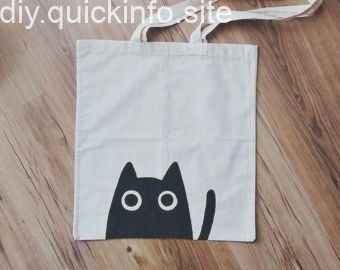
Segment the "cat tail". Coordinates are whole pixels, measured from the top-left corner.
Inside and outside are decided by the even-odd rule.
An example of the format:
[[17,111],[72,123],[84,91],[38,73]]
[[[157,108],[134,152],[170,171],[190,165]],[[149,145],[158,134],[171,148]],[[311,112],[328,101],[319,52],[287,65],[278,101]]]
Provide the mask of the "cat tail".
[[214,219],[216,206],[216,200],[215,193],[213,190],[209,190],[207,193],[206,200],[206,205],[203,222],[200,235],[198,239],[199,240],[207,240],[210,234],[210,233]]

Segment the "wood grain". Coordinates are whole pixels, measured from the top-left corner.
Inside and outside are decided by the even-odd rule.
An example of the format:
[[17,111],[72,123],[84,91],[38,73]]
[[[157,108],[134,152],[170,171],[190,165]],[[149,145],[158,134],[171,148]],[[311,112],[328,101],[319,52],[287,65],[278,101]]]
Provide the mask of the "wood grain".
[[[61,31],[52,23],[36,24],[33,29],[27,30],[20,24],[7,25],[0,23],[0,237],[0,269],[7,269],[340,269],[340,210],[339,184],[340,174],[339,45],[340,5],[337,0],[327,0],[313,18],[281,22],[243,21],[221,26],[210,37],[210,41],[217,43],[247,43],[259,45],[259,66],[257,90],[257,226],[258,240],[254,243],[227,243],[169,240],[132,240],[77,242],[72,239],[74,132],[75,121],[76,83],[75,45],[77,39],[103,39],[128,40],[136,25],[120,24],[93,24],[67,25]],[[182,24],[166,29],[153,29],[150,34],[151,41],[186,41],[195,25]],[[277,1],[241,1],[232,0],[219,3],[242,9],[253,7],[278,5]],[[32,9],[39,4],[45,9],[53,5],[66,3],[62,1],[25,1]],[[74,6],[83,1],[67,1],[68,5]],[[170,6],[174,1],[163,1]],[[141,1],[128,1],[132,5]],[[96,0],[91,5],[104,2]],[[112,1],[118,5],[123,1]],[[285,1],[292,4],[297,1]]]

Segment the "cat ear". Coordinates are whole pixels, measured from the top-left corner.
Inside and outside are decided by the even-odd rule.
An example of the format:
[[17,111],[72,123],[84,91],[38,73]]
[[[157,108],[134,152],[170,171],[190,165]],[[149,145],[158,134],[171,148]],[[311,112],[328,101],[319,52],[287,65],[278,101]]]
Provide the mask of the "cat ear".
[[132,163],[130,162],[128,162],[123,169],[121,174],[120,179],[132,180],[137,179],[137,176],[134,168]]
[[179,166],[177,162],[174,162],[169,168],[166,173],[164,177],[163,178],[164,181],[171,180],[171,181],[175,181],[182,178]]

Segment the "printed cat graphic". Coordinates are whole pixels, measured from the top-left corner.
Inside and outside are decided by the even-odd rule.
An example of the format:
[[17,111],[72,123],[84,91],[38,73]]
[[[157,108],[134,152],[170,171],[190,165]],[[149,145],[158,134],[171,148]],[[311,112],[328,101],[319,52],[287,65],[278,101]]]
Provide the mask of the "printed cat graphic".
[[[190,215],[186,193],[179,166],[175,161],[169,168],[162,180],[154,178],[138,178],[132,164],[127,162],[120,176],[113,198],[108,217],[106,235],[106,239],[121,238],[174,238],[193,239],[193,235]],[[214,219],[216,203],[215,194],[214,190],[208,190],[206,198],[206,205],[203,223],[200,235],[198,239],[203,240],[208,239]]]

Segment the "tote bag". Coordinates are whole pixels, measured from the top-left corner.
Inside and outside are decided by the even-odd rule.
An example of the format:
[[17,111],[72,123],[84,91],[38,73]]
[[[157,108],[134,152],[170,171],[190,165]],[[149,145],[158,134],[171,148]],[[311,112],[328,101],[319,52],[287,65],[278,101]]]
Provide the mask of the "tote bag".
[[[185,1],[172,7],[175,18],[166,25],[155,18],[147,20],[137,27],[130,41],[103,41],[93,40],[77,41],[77,112],[75,162],[75,181],[74,238],[78,240],[131,238],[173,238],[209,240],[254,241],[256,237],[255,218],[256,88],[257,66],[257,45],[206,44],[206,36],[219,24],[217,13],[212,13],[213,20],[200,24],[190,37],[190,43],[148,43],[146,34],[149,27],[162,27],[174,24],[186,17],[185,8],[189,6],[204,7],[208,1]],[[314,13],[322,1],[311,0],[309,4],[295,6],[264,8],[247,11],[232,11],[230,21],[250,19],[277,20],[308,16]]]

